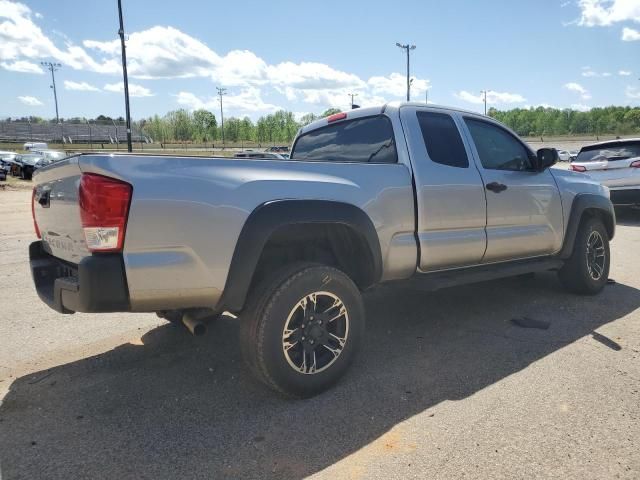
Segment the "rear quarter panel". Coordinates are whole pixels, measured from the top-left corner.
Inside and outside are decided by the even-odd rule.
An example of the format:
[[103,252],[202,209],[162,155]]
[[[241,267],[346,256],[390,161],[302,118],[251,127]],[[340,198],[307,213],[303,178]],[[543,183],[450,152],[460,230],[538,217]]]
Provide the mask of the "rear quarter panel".
[[384,165],[353,163],[304,162],[275,160],[208,159],[190,157],[87,155],[80,158],[82,172],[91,172],[119,178],[134,185],[124,248],[124,258],[132,308],[139,311],[216,305],[224,287],[235,246],[241,230],[250,212],[265,202],[284,199],[324,199],[349,203],[361,208],[369,215],[379,236],[383,262],[383,279],[402,278],[414,273],[417,254],[414,236],[413,194],[409,169],[404,164]]

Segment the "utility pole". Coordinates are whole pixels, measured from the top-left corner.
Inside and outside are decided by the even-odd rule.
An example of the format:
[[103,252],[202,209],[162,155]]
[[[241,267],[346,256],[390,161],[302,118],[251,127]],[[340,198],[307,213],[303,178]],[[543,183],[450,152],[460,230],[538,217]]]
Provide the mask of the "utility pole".
[[60,124],[58,108],[57,94],[55,81],[55,77],[54,72],[58,70],[62,65],[59,63],[45,62],[41,62],[41,65],[47,68],[51,72],[52,82],[51,88],[53,89],[55,106],[56,114],[56,124]]
[[127,143],[128,152],[132,152],[131,125],[129,99],[128,78],[127,70],[126,53],[124,29],[122,9],[121,0],[118,0],[119,25],[119,29],[118,33],[121,40],[122,61],[124,88],[125,99],[126,119]]
[[479,93],[483,94],[484,98],[484,114],[486,117],[487,113],[487,95],[488,91],[487,90],[483,90]]
[[425,104],[429,105],[428,104],[428,88],[425,92]]
[[226,88],[218,87],[216,87],[218,94],[220,98],[220,103],[221,125],[222,138],[223,148],[225,143],[224,134],[224,127],[223,106],[223,95],[226,95]]
[[348,93],[347,95],[351,97],[351,109],[355,108],[354,107],[354,97],[358,96],[358,94],[356,93]]
[[409,44],[403,45],[399,43],[396,43],[396,46],[402,49],[406,50],[407,66],[406,83],[407,81],[407,93],[406,97],[408,103],[410,100],[410,50],[416,49],[416,45],[411,45]]

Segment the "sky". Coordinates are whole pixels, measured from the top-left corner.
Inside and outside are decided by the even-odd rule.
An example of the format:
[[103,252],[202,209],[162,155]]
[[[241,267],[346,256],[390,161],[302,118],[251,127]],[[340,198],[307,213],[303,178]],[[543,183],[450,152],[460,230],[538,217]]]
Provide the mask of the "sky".
[[[417,45],[411,52],[412,100],[429,102],[480,111],[484,108],[481,91],[486,89],[488,104],[499,109],[539,106],[585,110],[598,106],[617,105],[640,106],[640,0],[422,0],[399,3],[370,0],[306,2],[285,0],[214,2],[203,0],[159,1],[123,0],[132,116],[133,120],[178,109],[206,108],[218,115],[220,106],[215,87],[227,88],[223,101],[226,116],[248,116],[253,119],[284,108],[299,115],[322,112],[331,106],[346,110],[350,105],[349,93],[356,93],[355,102],[363,106],[404,99],[406,92],[406,54],[395,43]],[[0,0],[0,117],[30,116],[56,117],[50,74],[40,62],[59,63],[56,80],[60,117],[125,116],[116,0]]]

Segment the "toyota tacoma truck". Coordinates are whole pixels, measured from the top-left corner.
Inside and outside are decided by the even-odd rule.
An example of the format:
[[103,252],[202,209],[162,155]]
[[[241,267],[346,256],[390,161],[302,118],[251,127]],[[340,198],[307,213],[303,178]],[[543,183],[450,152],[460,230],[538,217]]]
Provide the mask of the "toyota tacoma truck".
[[334,114],[300,129],[293,143],[290,159],[242,159],[100,154],[80,154],[37,171],[32,206],[35,231],[40,239],[29,246],[33,280],[40,298],[57,312],[152,312],[201,334],[207,321],[226,311],[238,317],[241,349],[250,369],[267,385],[286,395],[303,398],[321,392],[341,377],[354,357],[365,333],[365,311],[360,293],[385,281],[429,290],[553,269],[570,292],[596,295],[607,282],[610,262],[609,241],[614,237],[615,215],[607,189],[583,174],[550,168],[558,159],[554,149],[531,150],[514,132],[490,118],[466,111],[413,103],[400,103]]

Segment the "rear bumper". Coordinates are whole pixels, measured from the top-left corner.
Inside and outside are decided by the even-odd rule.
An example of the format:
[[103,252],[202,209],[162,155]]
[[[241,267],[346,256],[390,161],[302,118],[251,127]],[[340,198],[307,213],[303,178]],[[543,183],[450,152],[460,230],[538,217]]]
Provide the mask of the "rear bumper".
[[32,275],[36,290],[41,300],[51,308],[61,313],[86,312],[90,313],[131,311],[126,278],[122,256],[118,254],[93,255],[85,258],[77,265],[64,262],[46,252],[41,241],[35,241],[29,247],[30,264]]
[[610,189],[610,196],[611,202],[615,205],[640,205],[640,188],[638,189]]

